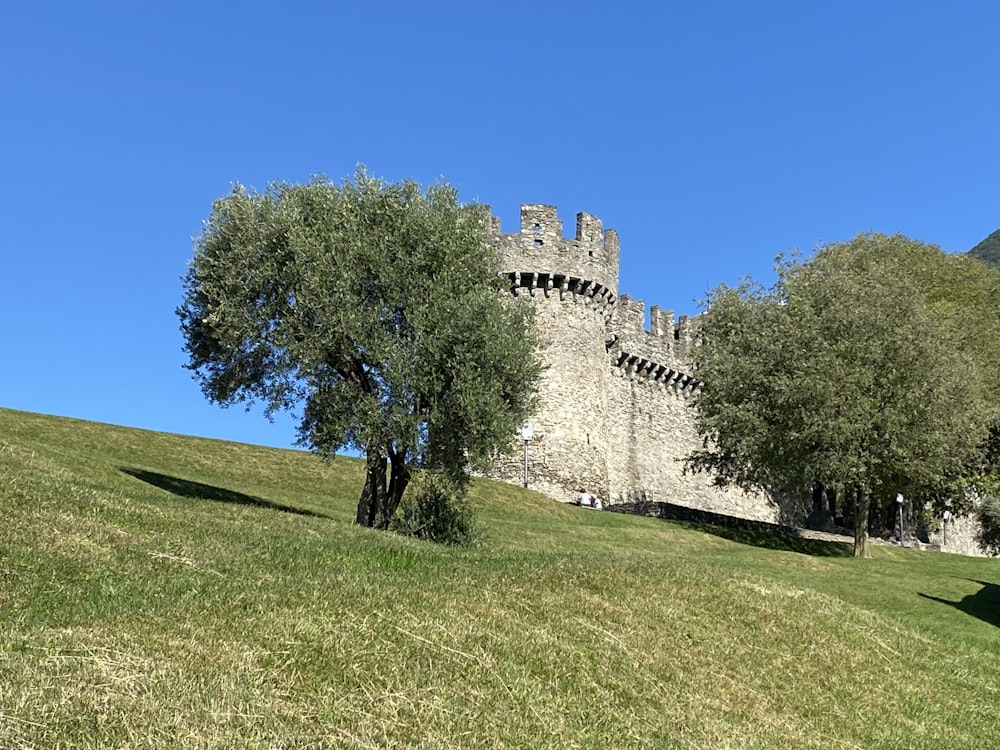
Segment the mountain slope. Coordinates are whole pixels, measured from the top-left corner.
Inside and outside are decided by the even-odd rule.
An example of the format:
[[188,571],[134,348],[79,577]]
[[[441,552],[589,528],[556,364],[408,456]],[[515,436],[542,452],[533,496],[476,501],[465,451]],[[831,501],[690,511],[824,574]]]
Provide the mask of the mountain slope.
[[968,254],[973,256],[999,269],[1000,269],[1000,228],[991,234],[969,251]]

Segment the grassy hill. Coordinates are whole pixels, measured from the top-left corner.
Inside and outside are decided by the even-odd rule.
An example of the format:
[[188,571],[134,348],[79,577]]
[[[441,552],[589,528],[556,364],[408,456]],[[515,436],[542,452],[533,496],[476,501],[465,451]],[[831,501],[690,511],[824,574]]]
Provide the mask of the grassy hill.
[[489,538],[474,550],[448,549],[350,525],[363,471],[357,460],[323,462],[311,455],[0,410],[0,748],[376,748],[1000,748],[1000,562],[877,546],[870,561],[852,559],[848,545],[734,532],[562,506],[528,491],[484,481],[474,485],[473,500]]

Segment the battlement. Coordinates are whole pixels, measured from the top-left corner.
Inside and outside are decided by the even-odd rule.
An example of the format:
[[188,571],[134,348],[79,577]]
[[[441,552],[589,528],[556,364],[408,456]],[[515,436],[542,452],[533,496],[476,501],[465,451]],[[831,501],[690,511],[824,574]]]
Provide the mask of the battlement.
[[608,291],[611,298],[617,294],[620,248],[618,234],[612,229],[604,230],[601,219],[583,212],[577,214],[575,237],[564,238],[562,221],[558,218],[556,206],[540,204],[523,204],[520,211],[520,231],[503,235],[499,221],[495,216],[491,221],[491,229],[502,259],[502,271],[527,277],[537,274],[547,278],[561,277],[576,279]]
[[673,311],[665,311],[657,306],[650,307],[650,328],[645,327],[645,302],[623,294],[617,301],[609,326],[609,350],[614,350],[614,359],[619,367],[627,366],[636,371],[642,370],[655,379],[661,379],[665,376],[677,381],[677,376],[691,371],[689,358],[694,322],[686,316],[680,316],[675,323]]

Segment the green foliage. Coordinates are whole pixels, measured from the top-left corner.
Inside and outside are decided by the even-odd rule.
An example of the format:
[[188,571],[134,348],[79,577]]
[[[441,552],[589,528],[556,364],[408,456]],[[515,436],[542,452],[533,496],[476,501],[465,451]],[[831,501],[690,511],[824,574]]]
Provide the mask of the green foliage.
[[971,357],[975,363],[987,395],[996,405],[1000,406],[1000,348],[995,345],[1000,339],[1000,271],[967,255],[945,253],[935,246],[907,240],[882,251],[887,254],[883,260],[889,267],[887,271],[908,278],[916,286],[928,313],[942,322],[948,343]]
[[469,546],[482,540],[482,534],[476,520],[476,515],[466,501],[466,485],[438,472],[422,472],[410,486],[390,524],[390,529],[400,534],[447,545]]
[[[1000,555],[1000,425],[994,425],[986,444],[982,463],[969,476],[962,478],[966,481],[963,486],[965,503],[959,506],[958,513],[970,512],[978,519],[979,525],[977,540],[984,549],[995,555]],[[968,502],[973,498],[977,498],[979,503],[975,504]]]
[[1000,495],[990,495],[982,499],[976,513],[979,524],[979,530],[977,536],[977,540],[982,547],[994,555],[1000,555]]
[[816,484],[844,488],[855,498],[857,554],[866,554],[869,499],[889,502],[899,491],[913,497],[958,475],[979,453],[993,414],[982,368],[953,326],[965,311],[938,288],[925,283],[923,274],[944,256],[938,249],[898,236],[863,234],[849,242],[824,247],[811,260],[778,260],[778,281],[771,291],[749,282],[736,289],[721,287],[712,293],[701,345],[694,354],[703,389],[699,397],[698,428],[706,443],[688,459],[690,467],[714,472],[719,483],[803,493]]
[[992,233],[970,250],[968,254],[993,267],[1000,269],[1000,228]]
[[399,502],[413,467],[428,466],[456,477],[510,445],[517,426],[530,410],[539,369],[531,323],[532,307],[505,293],[497,252],[486,239],[487,211],[482,205],[460,205],[456,192],[445,183],[422,190],[415,182],[387,184],[359,169],[353,180],[337,185],[319,177],[304,185],[274,184],[262,194],[249,193],[240,186],[214,204],[184,282],[185,298],[178,312],[191,368],[208,399],[221,405],[262,401],[269,413],[285,409],[298,413],[300,444],[327,456],[344,447],[365,452],[369,475],[359,501],[357,522],[384,529]]

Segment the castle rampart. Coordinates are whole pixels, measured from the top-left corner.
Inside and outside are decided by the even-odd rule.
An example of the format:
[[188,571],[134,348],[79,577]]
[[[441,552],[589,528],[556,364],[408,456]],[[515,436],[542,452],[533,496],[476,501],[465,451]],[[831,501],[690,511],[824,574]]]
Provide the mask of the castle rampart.
[[[592,214],[578,213],[574,238],[566,238],[554,205],[529,204],[521,206],[519,231],[503,235],[498,218],[492,220],[492,238],[502,257],[502,271],[508,275],[512,293],[532,299],[542,343],[540,356],[546,369],[539,388],[539,407],[531,419],[534,428],[529,450],[529,485],[560,501],[569,501],[582,486],[611,503],[644,500],[667,503],[759,521],[802,525],[809,509],[784,507],[780,513],[767,497],[716,487],[710,475],[685,473],[684,458],[702,445],[695,426],[693,404],[701,384],[692,371],[691,351],[701,317],[687,318],[652,305],[646,327],[646,303],[618,293],[620,247],[618,235]],[[494,476],[518,484],[524,477],[520,451],[495,467]],[[955,543],[969,535],[956,523]]]
[[[647,329],[645,302],[618,293],[619,236],[591,214],[578,213],[574,238],[562,237],[563,227],[554,206],[531,204],[522,206],[520,231],[503,235],[498,219],[492,222],[494,237],[514,294],[530,296],[536,306],[536,323],[544,343],[540,355],[547,369],[539,390],[540,407],[532,417],[534,436],[529,449],[529,484],[559,500],[570,500],[581,485],[611,502],[650,497],[722,512],[735,508],[739,498],[732,502],[703,475],[693,477],[683,472],[683,458],[698,444],[690,401],[699,384],[689,365],[691,322],[683,316],[675,322],[673,313],[654,306],[650,311]],[[519,455],[496,468],[497,476],[513,482],[523,479]],[[774,511],[754,497],[746,516],[771,520]]]
[[667,370],[690,374],[691,368],[689,360],[691,336],[691,325],[687,316],[681,316],[675,326],[673,312],[653,306],[650,311],[650,328],[645,329],[645,303],[641,300],[634,300],[627,295],[620,295],[609,325],[614,337],[609,348],[622,353],[624,360],[647,371],[655,367],[661,375]]

